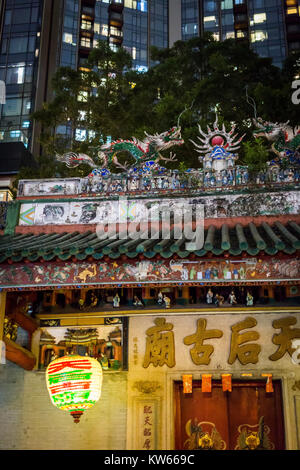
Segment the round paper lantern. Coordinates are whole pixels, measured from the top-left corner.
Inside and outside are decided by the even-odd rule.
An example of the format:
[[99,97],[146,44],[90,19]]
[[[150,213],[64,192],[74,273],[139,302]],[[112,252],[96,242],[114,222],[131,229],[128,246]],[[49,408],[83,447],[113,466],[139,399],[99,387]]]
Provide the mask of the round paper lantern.
[[97,360],[87,356],[73,355],[69,355],[53,360],[48,366],[46,372],[46,382],[50,397],[53,405],[62,410],[69,411],[74,419],[75,423],[79,422],[80,418],[84,411],[92,407],[99,399],[101,395],[102,379],[102,368]]

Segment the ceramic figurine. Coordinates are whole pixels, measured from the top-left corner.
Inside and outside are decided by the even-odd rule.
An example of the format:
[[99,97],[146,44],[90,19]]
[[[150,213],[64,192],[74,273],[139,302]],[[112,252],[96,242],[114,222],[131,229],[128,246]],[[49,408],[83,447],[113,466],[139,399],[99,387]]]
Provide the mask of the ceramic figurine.
[[171,300],[168,296],[164,295],[163,299],[165,303],[165,308],[168,309],[170,308]]
[[252,306],[253,304],[253,297],[249,291],[247,292],[246,301],[246,305],[248,306]]
[[116,308],[120,307],[120,298],[118,294],[118,292],[113,298],[113,307]]
[[161,291],[159,291],[158,296],[158,297],[157,301],[159,305],[162,305],[163,301],[163,295]]
[[95,307],[96,307],[98,302],[98,298],[96,297],[94,293],[92,293],[90,307],[94,308]]
[[218,307],[219,306],[223,305],[224,301],[224,297],[218,294],[216,294],[215,299],[215,303]]
[[212,304],[213,298],[213,293],[211,289],[209,289],[206,296],[207,302],[207,304]]
[[229,181],[228,179],[228,175],[226,174],[226,170],[223,170],[222,183],[223,185],[227,185],[228,181]]
[[229,302],[231,305],[236,304],[237,304],[236,295],[235,297],[234,291],[231,291],[230,295],[229,296]]
[[143,307],[143,304],[141,300],[136,296],[134,296],[133,303],[134,306],[137,307]]

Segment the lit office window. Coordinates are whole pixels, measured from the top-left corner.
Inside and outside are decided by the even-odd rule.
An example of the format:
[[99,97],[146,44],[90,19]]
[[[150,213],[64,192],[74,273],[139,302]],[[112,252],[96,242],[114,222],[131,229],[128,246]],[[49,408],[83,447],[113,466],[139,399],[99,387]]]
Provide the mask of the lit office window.
[[223,0],[221,6],[222,9],[232,9],[233,7],[233,0]]
[[91,46],[91,40],[90,38],[82,37],[80,41],[80,45],[83,47],[90,48]]
[[17,64],[13,64],[7,68],[7,72],[6,81],[7,84],[23,84],[25,79],[25,63],[19,63]]
[[124,4],[126,8],[135,9],[137,9],[137,1],[135,0],[125,0],[125,3]]
[[109,45],[110,49],[114,52],[117,52],[118,50],[118,46],[115,44],[110,43]]
[[107,24],[103,24],[101,25],[100,34],[104,36],[108,36],[108,26]]
[[246,32],[242,30],[237,30],[236,35],[237,38],[243,38],[247,37]]
[[266,22],[266,13],[257,13],[259,14],[254,14],[253,18],[254,19],[250,21],[250,25],[259,24]]
[[135,70],[141,73],[147,72],[148,71],[148,67],[146,66],[140,65],[136,65],[135,69],[137,69]]
[[216,21],[216,17],[214,16],[206,16],[208,17],[204,17],[203,21],[206,22],[213,22],[211,21],[215,22]]
[[91,30],[92,28],[92,22],[85,19],[82,19],[81,24],[81,29],[87,30]]
[[138,10],[143,12],[147,12],[147,1],[146,1],[141,0],[137,2],[137,8]]
[[70,33],[64,32],[63,35],[63,42],[70,44],[74,43],[73,42],[73,35]]
[[230,31],[232,32],[227,32],[226,35],[226,39],[230,39],[234,38],[233,39],[235,38],[235,34],[234,31]]
[[14,131],[10,131],[10,137],[13,138],[19,138],[21,135],[21,131],[19,130],[12,130]]
[[110,30],[110,32],[112,35],[120,37],[123,36],[123,32],[115,27],[111,27]]
[[251,42],[257,42],[266,40],[268,37],[268,33],[265,31],[252,31],[251,34]]
[[25,115],[30,114],[31,108],[31,100],[32,99],[24,97],[26,98],[23,99],[23,107],[22,114]]
[[[183,34],[188,35],[195,35],[198,31],[198,26],[197,24],[189,23],[188,24],[184,24],[182,27]],[[215,27],[215,24],[214,25]]]

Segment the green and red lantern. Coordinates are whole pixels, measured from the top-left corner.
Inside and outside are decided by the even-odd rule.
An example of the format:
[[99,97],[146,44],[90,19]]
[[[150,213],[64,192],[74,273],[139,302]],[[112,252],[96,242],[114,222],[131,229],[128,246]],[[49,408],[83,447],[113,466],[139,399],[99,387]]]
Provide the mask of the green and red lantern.
[[52,361],[47,368],[46,373],[46,382],[50,397],[53,405],[62,410],[70,412],[76,424],[78,423],[84,411],[90,409],[99,399],[101,395],[102,381],[102,368],[97,360],[87,356],[73,355],[60,357]]

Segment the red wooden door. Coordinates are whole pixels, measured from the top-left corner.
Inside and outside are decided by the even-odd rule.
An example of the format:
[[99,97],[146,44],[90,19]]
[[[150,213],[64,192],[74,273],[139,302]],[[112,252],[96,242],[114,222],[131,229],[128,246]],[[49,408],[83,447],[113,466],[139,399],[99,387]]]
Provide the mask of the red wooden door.
[[211,393],[203,393],[201,389],[201,381],[193,381],[193,394],[184,394],[182,382],[175,382],[175,448],[179,450],[187,449],[246,450],[280,450],[285,449],[281,385],[280,381],[273,381],[274,392],[266,393],[264,381],[232,381],[232,392],[223,392],[221,381],[213,381]]

